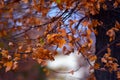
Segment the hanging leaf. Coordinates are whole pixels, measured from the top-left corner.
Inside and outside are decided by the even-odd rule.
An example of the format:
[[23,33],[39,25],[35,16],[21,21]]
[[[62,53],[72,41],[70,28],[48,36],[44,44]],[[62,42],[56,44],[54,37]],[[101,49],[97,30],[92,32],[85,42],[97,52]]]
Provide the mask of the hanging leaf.
[[93,55],[94,56],[89,56],[89,60],[91,61],[95,61],[97,58],[97,56]]
[[115,39],[115,31],[112,29],[111,29],[107,31],[106,36],[107,34],[110,38],[109,42],[110,40],[110,42]]

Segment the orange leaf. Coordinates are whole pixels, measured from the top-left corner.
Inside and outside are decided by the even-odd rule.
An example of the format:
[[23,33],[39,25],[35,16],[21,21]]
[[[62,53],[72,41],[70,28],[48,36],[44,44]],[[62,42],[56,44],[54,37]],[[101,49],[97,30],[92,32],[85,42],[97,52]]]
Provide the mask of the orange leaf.
[[97,58],[97,56],[93,55],[95,56],[90,56],[89,59],[91,61],[95,61]]
[[66,43],[65,39],[61,39],[59,42],[58,46],[61,48],[61,46],[62,48],[65,43]]
[[88,26],[89,22],[87,21],[83,21],[82,24],[84,26]]
[[13,63],[12,61],[8,62],[7,62],[3,65],[6,66],[5,72],[6,70],[6,72],[12,69]]
[[117,71],[117,78],[120,79],[120,71]]
[[101,58],[101,62],[106,63],[107,63],[107,60],[105,58]]
[[100,68],[100,64],[96,63],[94,65],[94,69],[99,69]]

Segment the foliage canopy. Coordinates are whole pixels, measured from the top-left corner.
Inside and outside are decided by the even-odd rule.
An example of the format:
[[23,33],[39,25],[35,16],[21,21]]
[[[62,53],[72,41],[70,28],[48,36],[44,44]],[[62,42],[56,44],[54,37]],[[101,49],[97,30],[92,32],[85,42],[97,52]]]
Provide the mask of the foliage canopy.
[[[106,70],[106,69],[111,72],[113,71],[117,71],[118,78],[120,78],[120,73],[118,68],[119,64],[118,65],[119,60],[111,56],[111,51],[112,53],[111,46],[117,41],[118,41],[117,45],[119,48],[120,44],[118,40],[119,38],[120,40],[119,34],[120,36],[120,15],[117,15],[120,13],[119,8],[120,0],[0,0],[0,69],[5,68],[5,71],[13,70],[17,69],[19,62],[19,61],[28,59],[28,58],[32,59],[36,61],[43,66],[45,66],[47,60],[54,60],[54,58],[58,53],[57,51],[59,47],[63,50],[63,54],[67,55],[76,50],[83,55],[88,62],[92,68],[99,70]],[[91,37],[92,32],[96,33],[96,38],[97,40],[99,36],[103,36],[104,35],[99,33],[101,28],[101,27],[105,29],[105,35],[109,40],[105,39],[107,40],[107,44],[105,44],[105,48],[104,48],[100,50],[98,48],[96,49],[96,53],[94,56],[93,52],[94,52],[92,47],[93,41]],[[101,64],[99,64],[97,62],[93,67],[89,62],[92,61],[97,60],[97,57],[101,59]],[[105,50],[107,50],[105,55],[101,55],[101,53]],[[100,68],[102,63],[102,66],[104,63],[104,67]],[[74,71],[70,72],[73,73]],[[84,31],[82,30],[85,29]],[[101,42],[102,44],[102,39]]]

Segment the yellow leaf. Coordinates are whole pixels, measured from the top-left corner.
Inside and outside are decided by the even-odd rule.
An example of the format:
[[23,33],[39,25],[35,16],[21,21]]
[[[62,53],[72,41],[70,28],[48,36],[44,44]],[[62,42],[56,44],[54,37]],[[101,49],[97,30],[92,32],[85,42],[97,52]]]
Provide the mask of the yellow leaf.
[[61,0],[56,0],[56,1],[59,5],[61,2]]

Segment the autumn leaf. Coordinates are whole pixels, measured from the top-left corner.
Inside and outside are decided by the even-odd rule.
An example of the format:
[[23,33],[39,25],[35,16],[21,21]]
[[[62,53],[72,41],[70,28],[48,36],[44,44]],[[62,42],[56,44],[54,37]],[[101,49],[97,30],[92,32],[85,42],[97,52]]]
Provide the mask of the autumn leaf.
[[87,29],[86,33],[87,31],[87,37],[90,37],[91,33],[91,30],[89,29]]
[[28,3],[30,1],[28,0],[21,0],[25,3]]
[[119,3],[116,1],[115,1],[113,5],[115,8],[117,7]]
[[[109,71],[117,71],[118,66],[117,62],[119,62],[119,56],[113,56],[117,58],[115,58],[111,57],[118,52],[119,54],[119,50],[114,52],[114,47],[117,49],[120,45],[117,39],[119,35],[120,27],[119,10],[119,6],[120,0],[114,0],[116,1],[108,0],[55,0],[1,0],[0,3],[0,57],[0,69],[4,69],[4,68],[1,67],[5,67],[5,69],[6,73],[7,71],[16,69],[18,65],[18,62],[24,61],[35,60],[42,66],[46,65],[46,60],[54,60],[55,55],[57,55],[57,52],[58,48],[62,48],[63,52],[67,55],[76,50],[78,50],[84,54],[90,61],[96,61],[99,56],[104,67],[110,68]],[[91,33],[93,33],[93,30],[96,35],[97,33],[96,39],[96,53],[102,52],[98,57],[94,55],[90,55],[92,46],[93,46],[93,38],[91,38]],[[110,48],[105,48],[107,49],[107,53],[104,53],[104,44],[107,44],[110,43]],[[116,46],[112,45],[107,39],[106,35],[109,37],[109,41],[115,41]],[[100,65],[101,64],[95,64],[95,69],[99,69]],[[79,18],[80,18],[85,15],[84,20],[81,21]],[[77,29],[73,28],[77,25],[80,29]],[[82,32],[82,28],[86,28],[85,31]],[[72,74],[75,72],[73,70],[69,72]],[[93,75],[90,76],[92,76],[91,80],[94,80]],[[107,35],[102,34],[100,33],[105,33],[105,31]],[[106,54],[105,55],[101,58],[102,54]],[[111,14],[111,7],[113,12]],[[39,38],[37,38],[37,35],[39,35]],[[98,47],[101,47],[100,51]],[[102,51],[102,46],[103,46],[103,50]],[[53,12],[52,14],[50,13]],[[81,43],[83,42],[84,44]]]
[[117,43],[116,46],[120,46],[120,43]]
[[107,60],[105,58],[101,58],[101,60],[103,63],[107,63]]
[[66,42],[65,39],[61,39],[59,42],[58,46],[59,46],[61,49]]
[[120,79],[120,71],[117,71],[117,78]]
[[92,73],[88,78],[87,80],[96,80],[94,73]]
[[45,73],[47,77],[50,73],[50,71],[46,68],[44,68],[43,70]]
[[99,69],[100,68],[100,64],[96,63],[94,65],[94,69]]
[[106,58],[110,57],[111,54],[109,53],[107,53],[103,56]]
[[11,60],[10,62],[7,62],[3,65],[6,67],[5,71],[7,72],[11,70],[13,65],[13,62]]
[[0,66],[0,70],[2,68],[1,64]]
[[7,31],[5,30],[2,31],[4,37],[5,36],[7,35]]
[[61,2],[61,0],[56,0],[56,1],[59,5]]
[[3,57],[7,58],[8,56],[8,50],[2,50],[1,54],[2,54]]
[[43,60],[41,59],[37,59],[37,61],[40,65],[41,64]]
[[107,35],[111,38],[109,40],[110,42],[115,39],[115,31],[112,29],[111,29],[107,31],[106,35]]
[[0,32],[0,38],[3,37],[2,32]]
[[91,40],[90,38],[88,41],[88,47],[90,48],[92,46],[93,42],[92,38]]
[[86,20],[82,22],[83,27],[84,26],[88,26],[89,22],[89,21]]
[[48,35],[47,36],[47,42],[49,43],[53,43],[53,45],[57,45],[61,48],[66,42],[62,35],[60,34],[50,34]]
[[89,60],[92,61],[93,61],[97,60],[97,56],[93,55],[94,56],[89,56]]
[[113,71],[117,71],[118,70],[118,66],[120,66],[116,63],[113,63],[112,67],[113,69]]
[[70,42],[71,40],[72,42],[73,38],[71,35],[67,35],[67,39],[68,38]]
[[41,45],[45,45],[43,44],[45,43],[43,38],[39,38],[41,39],[39,41]]
[[65,29],[61,29],[60,31],[62,35],[62,36],[66,36],[66,30]]
[[47,62],[46,61],[42,61],[41,64],[42,68],[43,67],[47,66]]

